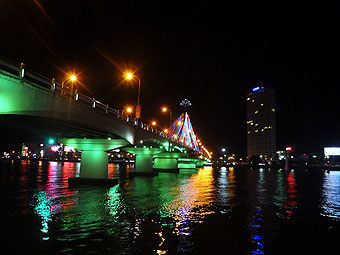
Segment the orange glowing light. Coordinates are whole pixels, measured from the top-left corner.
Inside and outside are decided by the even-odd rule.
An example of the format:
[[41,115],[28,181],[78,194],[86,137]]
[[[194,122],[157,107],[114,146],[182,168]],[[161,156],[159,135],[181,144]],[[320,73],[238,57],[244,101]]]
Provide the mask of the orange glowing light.
[[126,79],[131,80],[133,76],[131,73],[127,73],[126,75]]
[[76,81],[77,77],[75,75],[71,75],[70,78],[70,79],[72,82]]

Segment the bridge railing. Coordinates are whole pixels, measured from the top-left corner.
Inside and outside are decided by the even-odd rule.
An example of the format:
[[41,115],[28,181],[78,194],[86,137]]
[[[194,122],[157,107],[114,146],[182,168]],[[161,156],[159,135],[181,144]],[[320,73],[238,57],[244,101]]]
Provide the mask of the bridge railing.
[[[119,111],[95,99],[80,93],[75,89],[64,84],[48,78],[28,69],[26,69],[24,64],[18,65],[9,61],[0,58],[0,74],[4,71],[13,78],[19,79],[24,82],[29,82],[33,86],[51,91],[51,92],[63,97],[71,98],[75,101],[82,103],[107,114],[123,120],[132,125],[134,125],[142,129],[153,133],[159,136],[170,140],[176,143],[180,143],[175,139],[167,134],[156,129],[148,124],[142,122],[138,122],[135,118],[131,118],[125,115]],[[182,145],[186,148],[188,146]]]
[[26,69],[24,64],[18,65],[9,61],[0,58],[0,72],[2,70],[7,72],[6,75],[10,74],[14,78],[20,79],[23,81],[28,82],[32,85],[36,87],[48,89],[52,92],[64,97],[70,97],[75,100],[90,106],[93,108],[103,111],[108,114],[127,120],[134,124],[133,120],[127,116],[123,115],[117,110],[95,99],[85,95],[64,84],[48,78],[28,69]]
[[78,92],[78,91],[64,84],[48,78],[44,76],[26,68],[24,64],[18,65],[7,60],[0,58],[0,72],[5,71],[7,76],[10,73],[13,78],[20,79],[24,82],[29,82],[33,86],[49,90],[54,93],[64,97],[72,98],[74,101],[78,101],[100,111],[104,112],[109,115],[112,115],[129,123],[137,126],[143,129],[159,135],[165,137],[163,133],[153,128],[149,125],[142,122],[137,122],[135,118],[132,118],[113,108],[108,105],[101,102],[93,98]]

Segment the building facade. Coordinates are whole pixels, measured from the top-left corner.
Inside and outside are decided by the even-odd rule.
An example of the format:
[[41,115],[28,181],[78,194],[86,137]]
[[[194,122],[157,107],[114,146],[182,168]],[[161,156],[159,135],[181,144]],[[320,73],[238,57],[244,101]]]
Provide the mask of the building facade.
[[275,159],[276,155],[276,140],[275,97],[275,91],[272,89],[261,87],[255,87],[252,92],[247,95],[247,155],[248,159],[254,156],[259,156],[265,160],[271,160]]

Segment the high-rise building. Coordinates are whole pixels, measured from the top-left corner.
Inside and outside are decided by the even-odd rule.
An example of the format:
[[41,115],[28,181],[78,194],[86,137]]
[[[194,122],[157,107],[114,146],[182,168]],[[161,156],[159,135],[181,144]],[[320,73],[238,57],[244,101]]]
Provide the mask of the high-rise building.
[[249,159],[253,156],[259,156],[266,160],[271,160],[275,158],[276,152],[276,141],[275,108],[275,91],[272,89],[261,87],[260,86],[254,88],[252,92],[247,95],[247,156]]

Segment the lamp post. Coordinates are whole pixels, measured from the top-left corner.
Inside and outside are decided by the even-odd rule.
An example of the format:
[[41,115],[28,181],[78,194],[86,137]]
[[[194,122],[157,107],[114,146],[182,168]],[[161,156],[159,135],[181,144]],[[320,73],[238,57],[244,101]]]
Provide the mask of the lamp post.
[[129,114],[130,115],[133,111],[133,108],[129,106],[126,106],[128,107],[123,108],[121,112],[121,117],[123,120],[126,116],[126,118],[130,118]]
[[73,84],[77,79],[77,77],[73,74],[69,76],[68,79],[67,79],[63,81],[62,82],[61,94],[63,94],[64,86],[68,81],[71,81],[72,82],[71,91],[70,95],[72,95],[73,88]]
[[131,113],[132,113],[132,107],[126,107],[126,108],[122,110],[122,115],[124,115],[124,113],[127,113],[127,115]]
[[140,119],[141,112],[140,99],[140,92],[141,80],[137,77],[131,73],[129,71],[125,76],[127,80],[129,80],[136,79],[138,82],[138,97],[137,102],[136,111],[135,113],[137,121],[139,119]]
[[169,111],[169,127],[171,127],[172,121],[172,111],[166,107],[162,107],[162,112],[166,112]]

